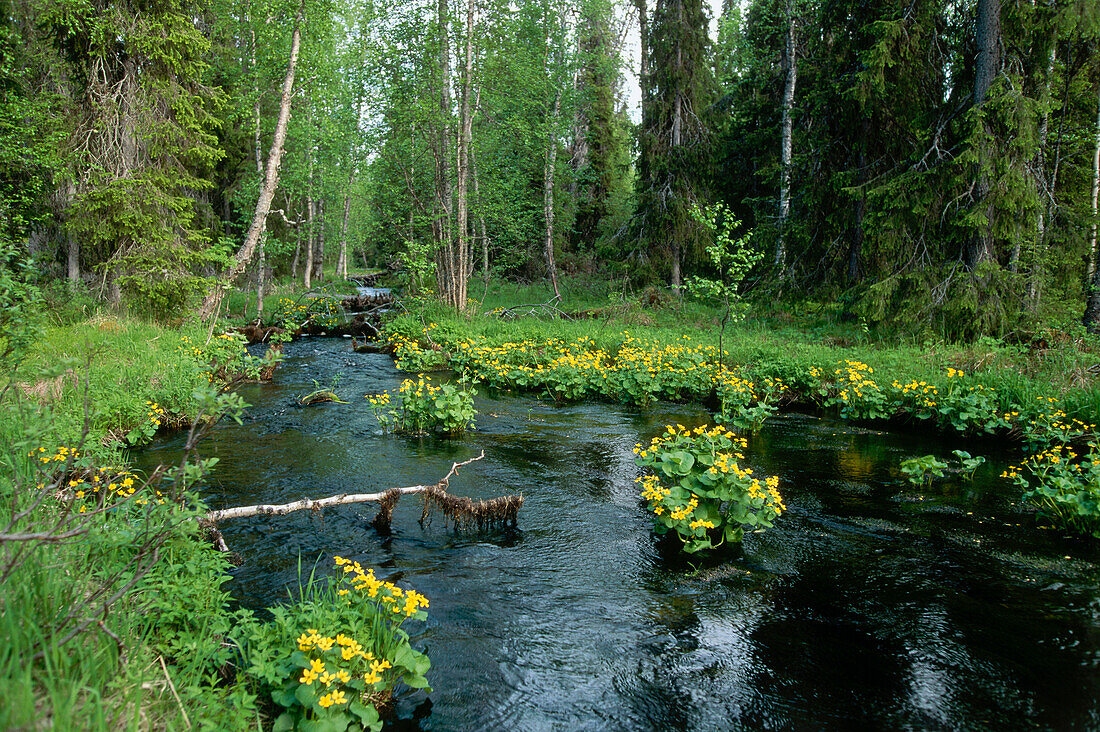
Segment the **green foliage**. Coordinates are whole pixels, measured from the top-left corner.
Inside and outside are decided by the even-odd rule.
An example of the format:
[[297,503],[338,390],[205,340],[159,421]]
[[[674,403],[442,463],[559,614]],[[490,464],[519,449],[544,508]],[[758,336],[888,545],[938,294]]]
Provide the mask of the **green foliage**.
[[34,281],[33,264],[27,257],[21,254],[13,244],[0,240],[0,363],[7,361],[24,350],[36,333],[36,305],[40,302],[41,294]]
[[427,599],[421,594],[375,578],[373,569],[364,571],[359,563],[336,556],[337,576],[323,581],[311,575],[293,602],[270,609],[274,620],[269,625],[245,624],[234,633],[247,665],[244,673],[284,711],[275,721],[275,730],[381,730],[377,707],[388,703],[398,683],[431,692],[425,675],[430,667],[429,658],[412,647],[408,634],[402,627],[406,620],[426,620]]
[[277,365],[282,359],[281,349],[269,348],[262,358],[257,358],[246,351],[246,339],[242,334],[235,332],[226,332],[210,338],[201,343],[187,335],[181,336],[177,348],[180,355],[191,362],[199,373],[209,381],[227,384],[237,379],[259,380],[264,371]]
[[402,269],[401,281],[404,288],[404,293],[411,306],[415,307],[426,304],[435,299],[434,295],[436,268],[433,245],[411,239],[406,244],[406,249],[396,255]]
[[745,529],[761,531],[772,526],[774,521],[786,508],[778,492],[778,478],[773,476],[761,480],[752,476],[753,470],[739,465],[747,442],[722,427],[689,429],[679,425],[669,425],[664,436],[655,437],[647,447],[635,446],[636,464],[653,472],[636,480],[643,486],[642,495],[654,515],[655,529],[659,535],[674,530],[682,541],[684,552],[693,553],[716,548],[727,542],[741,542]]
[[717,280],[695,275],[686,279],[686,285],[689,292],[701,298],[714,300],[723,304],[734,319],[739,320],[744,317],[743,308],[739,308],[740,300],[738,293],[739,285],[752,268],[762,258],[763,252],[750,248],[751,231],[735,240],[732,233],[740,226],[740,222],[733,220],[728,209],[723,204],[719,203],[702,209],[696,205],[691,210],[693,218],[710,232],[714,242],[704,245],[705,257],[718,276]]
[[275,325],[294,331],[314,325],[320,328],[331,328],[338,325],[344,313],[337,298],[328,294],[312,295],[307,294],[296,298],[284,297],[279,299],[270,321]]
[[988,262],[971,273],[962,273],[953,265],[940,269],[925,269],[914,273],[892,275],[849,294],[850,313],[875,327],[888,329],[915,336],[935,334],[950,340],[972,341],[982,336],[1002,336],[1024,323],[1025,314],[1019,306],[1023,299],[1023,279]]
[[966,480],[972,480],[976,471],[986,460],[984,456],[973,456],[968,452],[960,450],[953,450],[952,454],[956,456],[960,462],[960,470]]
[[933,455],[927,455],[920,457],[903,460],[900,464],[900,470],[909,482],[916,486],[927,486],[931,484],[934,478],[943,478],[949,470],[959,473],[966,480],[972,480],[975,472],[987,460],[982,456],[972,457],[968,452],[960,450],[953,450],[952,454],[959,460],[959,467],[952,469],[949,462],[940,460]]
[[1023,489],[1023,498],[1036,506],[1041,513],[1057,526],[1076,533],[1100,539],[1100,444],[1095,441],[1088,442],[1088,451],[1082,456],[1071,446],[1059,444],[1028,457],[1018,466],[1010,466],[1000,477],[1010,479]]
[[410,434],[419,434],[430,432],[452,435],[458,435],[473,427],[476,411],[472,402],[476,392],[468,381],[461,381],[457,384],[432,385],[430,376],[420,374],[416,380],[406,379],[398,389],[396,397],[396,408],[390,408],[390,392],[367,396],[369,404],[384,431]]
[[925,456],[903,460],[900,465],[900,469],[910,483],[917,486],[927,485],[931,484],[933,477],[944,477],[948,463],[937,459],[934,455],[925,455]]
[[790,393],[788,388],[779,378],[764,377],[758,385],[753,382],[739,377],[721,366],[716,389],[721,411],[715,416],[716,423],[733,425],[741,433],[756,434],[761,430],[766,420],[778,411],[778,402]]
[[[0,484],[6,540],[0,544],[0,559],[7,570],[0,582],[0,687],[7,702],[0,710],[0,727],[13,728],[32,726],[43,718],[76,720],[82,728],[105,729],[144,724],[165,728],[188,726],[187,713],[203,710],[203,723],[219,729],[248,729],[258,721],[255,696],[240,687],[211,682],[234,656],[224,639],[233,622],[223,585],[229,562],[202,538],[198,520],[206,509],[190,490],[213,464],[189,454],[186,466],[147,477],[96,456],[104,450],[95,443],[45,449],[39,440],[50,432],[37,412],[9,404],[14,390],[4,389],[5,414],[18,415],[20,430],[0,434]],[[212,419],[239,416],[240,401],[207,387],[194,397],[202,413]],[[178,697],[157,694],[152,684],[166,681],[178,690]]]

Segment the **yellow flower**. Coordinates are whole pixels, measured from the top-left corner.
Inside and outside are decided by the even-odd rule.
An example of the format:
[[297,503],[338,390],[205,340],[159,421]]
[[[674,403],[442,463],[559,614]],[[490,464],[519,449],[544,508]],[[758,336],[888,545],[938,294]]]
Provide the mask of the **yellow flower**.
[[317,679],[318,675],[316,672],[310,669],[305,669],[303,673],[298,682],[305,685],[312,685],[313,681]]

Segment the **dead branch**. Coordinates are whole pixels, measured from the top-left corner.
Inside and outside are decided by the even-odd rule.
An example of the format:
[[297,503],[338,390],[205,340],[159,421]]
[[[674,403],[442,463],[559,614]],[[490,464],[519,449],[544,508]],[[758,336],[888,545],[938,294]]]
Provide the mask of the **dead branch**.
[[283,515],[303,510],[319,510],[333,506],[369,502],[390,503],[390,511],[395,495],[423,493],[432,489],[440,489],[445,491],[451,477],[457,474],[459,468],[484,458],[485,454],[482,450],[478,456],[462,462],[453,464],[449,472],[437,483],[430,485],[417,485],[394,488],[379,493],[341,494],[315,500],[307,498],[286,504],[274,505],[257,505],[236,507],[211,511],[207,513],[205,520],[214,524],[226,519],[265,515]]
[[229,518],[240,518],[263,515],[284,515],[303,510],[319,510],[329,507],[340,505],[370,502],[379,502],[388,494],[395,492],[402,494],[420,493],[429,489],[429,485],[416,485],[390,489],[384,492],[377,493],[349,494],[345,493],[316,500],[307,498],[290,503],[275,505],[259,505],[243,506],[211,511],[205,516],[208,520],[215,523]]

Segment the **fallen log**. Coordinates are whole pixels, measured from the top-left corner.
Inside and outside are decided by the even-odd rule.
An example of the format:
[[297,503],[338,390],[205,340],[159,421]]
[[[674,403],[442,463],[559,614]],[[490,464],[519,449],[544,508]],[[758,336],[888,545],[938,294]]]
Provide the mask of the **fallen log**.
[[[476,524],[480,528],[503,524],[515,525],[517,513],[523,502],[522,495],[506,496],[485,501],[473,501],[467,498],[450,496],[446,491],[450,478],[457,474],[460,468],[484,458],[485,454],[482,450],[478,456],[462,462],[452,464],[450,471],[436,484],[392,488],[379,493],[340,494],[316,500],[308,498],[289,503],[275,505],[265,504],[235,507],[209,511],[203,519],[203,525],[216,531],[216,523],[227,519],[266,515],[283,515],[303,510],[318,510],[339,505],[374,502],[380,503],[379,513],[374,522],[375,527],[382,529],[388,528],[393,507],[399,496],[409,494],[425,494],[456,526]],[[426,503],[423,519],[430,511]]]
[[433,486],[426,485],[415,485],[406,487],[392,488],[384,492],[357,494],[341,494],[315,500],[307,498],[289,503],[277,505],[250,505],[210,511],[206,516],[207,520],[215,523],[228,519],[267,515],[284,515],[303,510],[318,510],[339,505],[382,501],[385,496],[392,493],[401,494],[423,493]]

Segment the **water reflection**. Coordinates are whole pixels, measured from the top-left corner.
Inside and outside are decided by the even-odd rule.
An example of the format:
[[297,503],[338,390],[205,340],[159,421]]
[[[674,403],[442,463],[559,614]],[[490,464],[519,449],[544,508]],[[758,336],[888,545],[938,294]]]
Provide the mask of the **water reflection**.
[[[521,492],[526,498],[517,533],[452,533],[440,518],[421,528],[418,502],[406,497],[395,511],[391,535],[382,537],[367,525],[373,508],[346,505],[315,516],[258,517],[223,524],[227,541],[247,559],[234,574],[230,589],[247,606],[262,607],[280,599],[297,576],[297,564],[342,553],[417,588],[431,598],[430,619],[414,640],[431,655],[433,694],[403,694],[398,707],[399,729],[601,729],[922,728],[1100,728],[1100,607],[1096,549],[1038,530],[987,468],[976,483],[915,490],[898,480],[897,465],[903,458],[932,453],[946,456],[956,445],[907,434],[885,434],[803,415],[783,415],[750,442],[751,462],[761,472],[778,473],[789,510],[768,533],[748,535],[743,549],[718,560],[684,559],[666,553],[653,539],[636,497],[632,448],[674,421],[693,426],[707,419],[701,408],[662,404],[641,413],[612,405],[557,406],[509,396],[479,397],[478,430],[460,440],[382,436],[360,397],[398,385],[402,377],[385,356],[351,353],[344,341],[317,339],[290,344],[276,384],[249,387],[243,396],[254,405],[243,426],[219,426],[204,449],[222,460],[205,491],[214,506],[269,502],[435,481],[455,462],[485,449],[487,459],[464,468],[450,490],[476,499]],[[291,398],[336,375],[346,403],[296,409]],[[169,438],[140,456],[147,463],[174,459],[180,440]]]

